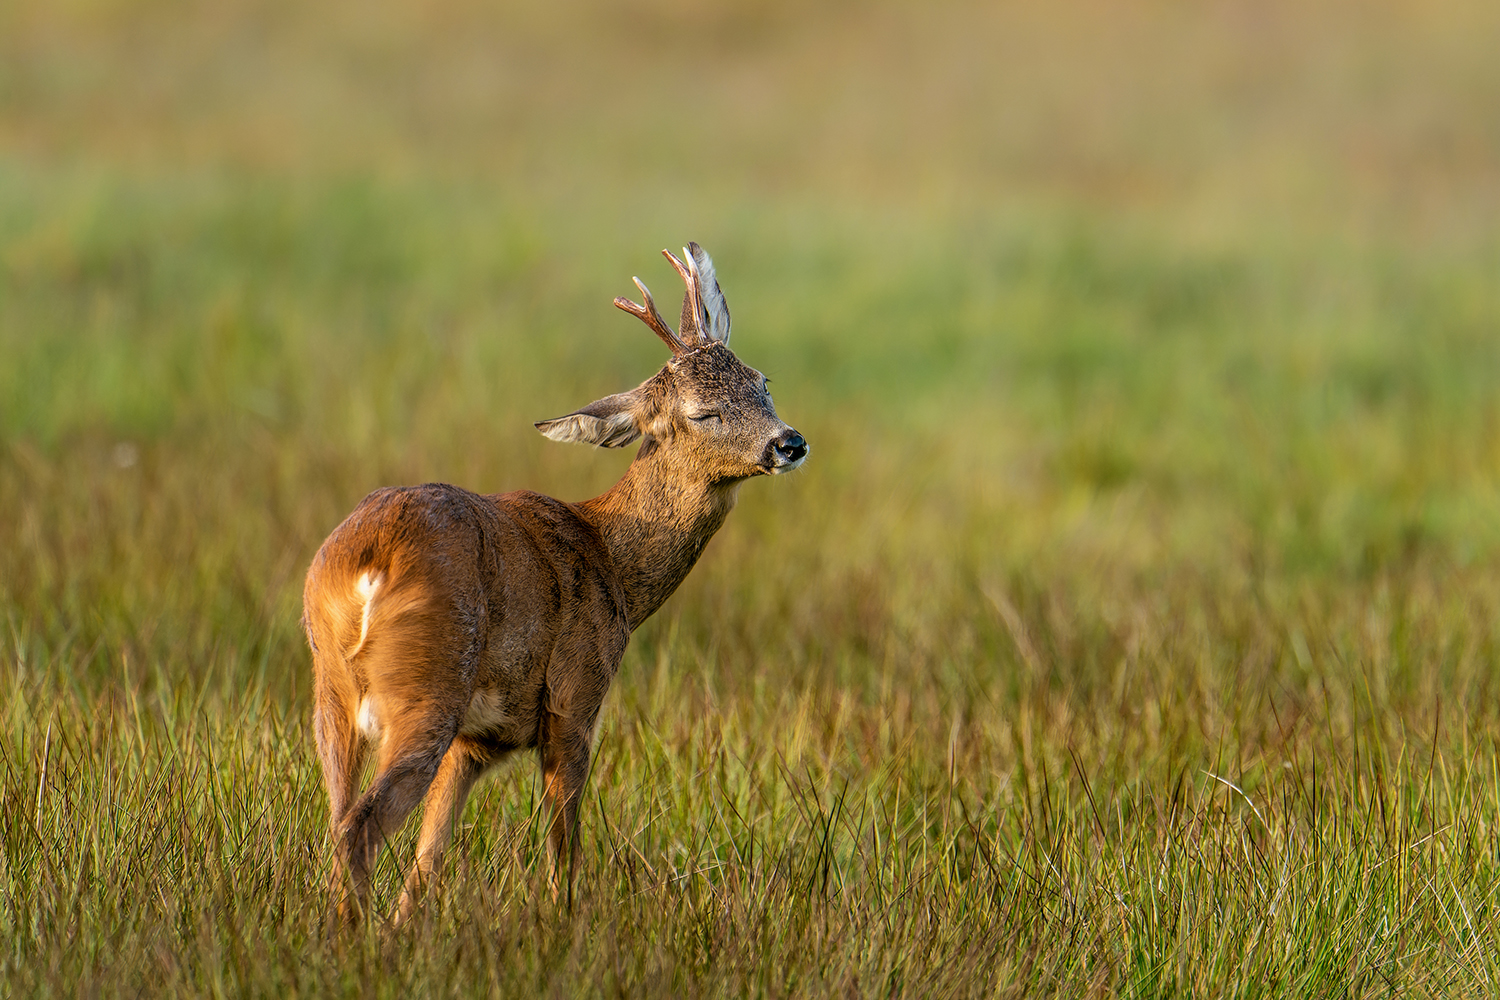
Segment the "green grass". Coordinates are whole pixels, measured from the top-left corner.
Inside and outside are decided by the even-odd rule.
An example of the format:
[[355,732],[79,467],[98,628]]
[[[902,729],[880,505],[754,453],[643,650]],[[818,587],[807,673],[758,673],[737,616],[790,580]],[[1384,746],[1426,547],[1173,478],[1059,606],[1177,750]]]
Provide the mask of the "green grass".
[[[1052,12],[739,4],[705,15],[663,2],[488,13],[464,6],[238,6],[63,4],[0,13],[0,899],[0,992],[9,995],[1492,996],[1500,980],[1500,248],[1489,8],[1394,4],[1363,20],[1272,4],[1267,21],[1066,3]],[[411,927],[339,933],[326,922],[327,818],[309,722],[309,661],[298,627],[301,575],[320,540],[372,487],[432,480],[583,498],[607,487],[630,456],[546,443],[529,425],[643,380],[665,360],[659,342],[608,304],[638,273],[664,297],[675,280],[655,251],[694,237],[713,250],[735,314],[737,353],[772,377],[779,411],[814,448],[798,476],[747,485],[739,507],[678,595],[636,634],[601,720],[574,911],[547,893],[535,761],[519,756],[475,792],[438,891]],[[376,898],[389,912],[415,845],[408,828],[382,860]]]

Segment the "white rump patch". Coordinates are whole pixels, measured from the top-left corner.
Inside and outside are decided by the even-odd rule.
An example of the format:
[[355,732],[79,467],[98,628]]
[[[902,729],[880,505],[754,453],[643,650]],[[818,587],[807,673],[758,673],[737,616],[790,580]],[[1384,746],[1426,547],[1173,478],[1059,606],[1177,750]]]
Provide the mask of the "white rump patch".
[[352,659],[362,649],[368,634],[370,614],[377,593],[384,581],[383,574],[368,569],[356,580],[355,591],[362,601],[360,633],[358,642],[346,659]]
[[511,721],[505,710],[499,691],[492,689],[481,689],[476,691],[469,705],[459,731],[464,735],[474,736],[501,730]]
[[358,709],[356,721],[359,730],[368,738],[372,740],[379,740],[382,730],[376,708],[376,704],[369,695],[362,699]]

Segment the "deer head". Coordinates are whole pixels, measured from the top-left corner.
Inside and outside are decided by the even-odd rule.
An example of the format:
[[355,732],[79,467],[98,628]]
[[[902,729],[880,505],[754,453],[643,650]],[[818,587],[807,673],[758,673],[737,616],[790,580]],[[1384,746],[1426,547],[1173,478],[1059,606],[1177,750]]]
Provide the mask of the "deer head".
[[681,259],[663,249],[686,285],[679,331],[675,332],[662,318],[647,287],[638,277],[633,279],[644,300],[642,306],[622,297],[614,305],[642,320],[671,349],[672,357],[658,373],[631,391],[607,396],[563,417],[538,422],[535,426],[549,439],[619,448],[643,438],[638,460],[658,455],[682,463],[696,476],[713,483],[737,482],[751,476],[789,472],[803,463],[810,447],[800,434],[777,417],[765,376],[741,362],[729,349],[730,314],[708,254],[696,243],[688,244]]

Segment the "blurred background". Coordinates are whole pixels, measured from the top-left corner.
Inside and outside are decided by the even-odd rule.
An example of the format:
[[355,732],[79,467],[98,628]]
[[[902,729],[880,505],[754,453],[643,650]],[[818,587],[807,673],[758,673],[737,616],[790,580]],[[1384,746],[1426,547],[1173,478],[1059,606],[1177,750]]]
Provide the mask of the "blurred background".
[[[0,788],[0,993],[64,995],[755,995],[1117,995],[1488,995],[1497,976],[1500,703],[1500,3],[1439,0],[910,1],[11,0],[0,7]],[[667,360],[660,341],[610,304],[638,274],[671,304],[679,282],[658,251],[695,239],[711,250],[735,318],[734,351],[771,377],[779,412],[813,447],[798,474],[752,483],[691,577],[634,639],[601,717],[574,920],[562,920],[545,891],[530,759],[475,792],[449,863],[458,875],[413,936],[325,934],[327,829],[309,719],[310,662],[299,626],[302,574],[322,538],[375,486],[432,481],[582,499],[608,487],[632,455],[546,442],[531,425],[640,383]],[[414,846],[408,829],[376,879],[387,911]]]
[[[731,698],[781,678],[882,703],[895,688],[920,691],[938,730],[1014,687],[1074,705],[1127,700],[1143,676],[1194,694],[1207,719],[1268,684],[1296,706],[1339,642],[1359,656],[1443,639],[1460,693],[1490,689],[1500,584],[1500,241],[1500,8],[1484,2],[950,3],[634,2],[472,3],[58,0],[0,7],[0,593],[8,661],[84,685],[233,687],[253,673],[299,704],[307,690],[298,616],[301,574],[319,541],[371,487],[441,479],[486,492],[527,486],[575,500],[606,488],[630,456],[545,443],[529,425],[645,379],[664,361],[658,341],[609,304],[639,274],[670,302],[676,280],[657,252],[696,238],[714,253],[736,320],[736,352],[773,377],[780,411],[814,446],[804,474],[751,486],[704,563],[631,650],[638,664],[681,642],[684,688]],[[1392,673],[1394,698],[1426,704],[1442,671],[1430,664]]]

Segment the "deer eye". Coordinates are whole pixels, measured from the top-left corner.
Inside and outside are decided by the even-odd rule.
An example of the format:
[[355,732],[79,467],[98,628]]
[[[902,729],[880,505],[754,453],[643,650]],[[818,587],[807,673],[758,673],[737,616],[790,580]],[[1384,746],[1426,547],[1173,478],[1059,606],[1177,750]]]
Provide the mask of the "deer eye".
[[704,413],[690,416],[690,419],[697,423],[704,424],[711,422],[722,422],[722,415],[716,411],[711,411]]

